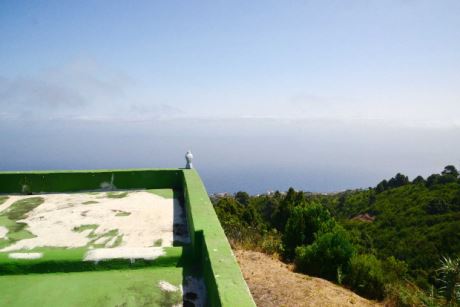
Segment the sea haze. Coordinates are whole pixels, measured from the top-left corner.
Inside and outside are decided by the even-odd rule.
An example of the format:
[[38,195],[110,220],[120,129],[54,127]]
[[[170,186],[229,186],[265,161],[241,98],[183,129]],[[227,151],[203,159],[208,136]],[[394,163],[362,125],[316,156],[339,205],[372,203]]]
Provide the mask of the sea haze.
[[184,153],[191,148],[195,158],[193,162],[203,179],[209,192],[232,192],[243,190],[252,193],[261,193],[271,190],[285,190],[290,187],[309,191],[326,192],[373,186],[384,178],[388,178],[400,171],[412,177],[420,174],[424,176],[441,171],[446,164],[460,165],[459,126],[420,122],[407,123],[362,119],[344,121],[328,119],[290,119],[244,118],[235,119],[176,118],[140,121],[110,120],[35,120],[3,119],[0,123],[0,170],[88,169],[109,168],[181,167],[185,166]]

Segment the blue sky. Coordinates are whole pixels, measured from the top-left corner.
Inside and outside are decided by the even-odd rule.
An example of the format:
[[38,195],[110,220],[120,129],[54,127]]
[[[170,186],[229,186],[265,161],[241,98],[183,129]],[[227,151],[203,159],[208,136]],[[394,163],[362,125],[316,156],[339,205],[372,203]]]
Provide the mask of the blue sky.
[[[460,1],[384,1],[45,1],[39,2],[1,1],[0,7],[0,141],[10,148],[0,162],[0,169],[83,168],[143,166],[171,166],[182,163],[182,151],[195,147],[204,159],[200,171],[208,182],[222,181],[214,190],[236,189],[244,174],[236,172],[231,182],[223,182],[216,174],[231,169],[222,165],[224,159],[230,159],[234,169],[248,169],[251,164],[260,171],[272,166],[286,171],[285,178],[264,183],[264,172],[244,184],[254,191],[285,187],[287,182],[305,189],[328,190],[371,185],[377,180],[398,171],[428,174],[449,163],[459,164],[460,148],[456,145],[443,143],[445,136],[459,136],[460,122]],[[151,149],[155,154],[138,156],[128,151],[121,155],[115,141],[121,130],[125,135],[125,146],[139,148],[142,142],[135,142],[137,135],[170,143],[166,146]],[[27,141],[50,150],[42,158],[24,151],[15,155]],[[59,147],[71,148],[86,159],[64,159]],[[94,146],[74,147],[102,131],[106,132],[99,139],[89,140]],[[105,136],[113,146],[97,147],[97,141]],[[305,143],[294,147],[297,152],[291,153],[290,142]],[[84,138],[74,127],[86,127]],[[344,140],[349,140],[347,148],[336,149]],[[260,159],[261,153],[272,155],[273,159]],[[387,161],[375,169],[375,159]],[[308,143],[322,149],[309,150]],[[177,154],[179,163],[169,160]],[[347,175],[358,167],[358,172],[352,176]],[[320,174],[311,179],[306,173]],[[372,141],[377,134],[382,142]]]

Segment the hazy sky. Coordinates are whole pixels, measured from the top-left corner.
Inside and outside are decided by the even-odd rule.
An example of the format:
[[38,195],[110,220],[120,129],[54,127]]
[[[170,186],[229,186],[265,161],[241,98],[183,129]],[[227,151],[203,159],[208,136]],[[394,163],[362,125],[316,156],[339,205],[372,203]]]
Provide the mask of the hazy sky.
[[242,189],[256,192],[293,186],[307,190],[326,191],[374,185],[381,179],[401,171],[413,176],[438,171],[446,164],[460,165],[460,1],[409,0],[389,1],[372,0],[353,1],[277,1],[0,1],[0,145],[0,170],[33,169],[127,167],[177,167],[183,165],[183,155],[189,147],[196,154],[196,164],[210,192]]

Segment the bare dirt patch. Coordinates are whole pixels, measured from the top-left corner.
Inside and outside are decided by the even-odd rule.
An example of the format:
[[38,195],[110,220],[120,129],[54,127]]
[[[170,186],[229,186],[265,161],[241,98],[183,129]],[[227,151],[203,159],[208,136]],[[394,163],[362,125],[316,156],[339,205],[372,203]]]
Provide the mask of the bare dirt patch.
[[365,299],[350,291],[328,281],[293,272],[289,266],[267,255],[257,252],[241,250],[236,250],[235,253],[246,281],[257,305],[266,307],[277,306],[383,306],[382,304]]

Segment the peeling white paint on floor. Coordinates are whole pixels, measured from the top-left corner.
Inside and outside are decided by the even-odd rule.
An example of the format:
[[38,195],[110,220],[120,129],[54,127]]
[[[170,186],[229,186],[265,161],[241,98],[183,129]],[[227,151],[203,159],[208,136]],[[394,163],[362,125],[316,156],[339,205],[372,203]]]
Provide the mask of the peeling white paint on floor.
[[32,253],[9,253],[8,256],[9,258],[14,259],[38,259],[42,257],[43,255],[42,253],[34,252]]
[[0,239],[8,238],[7,237],[8,229],[6,227],[2,226],[0,226]]
[[162,291],[173,292],[179,291],[179,287],[177,287],[166,281],[160,281],[158,284],[158,285]]
[[138,259],[153,260],[165,254],[164,249],[160,247],[134,248],[130,247],[119,247],[115,248],[99,248],[87,251],[84,261],[96,261],[112,259]]
[[[48,194],[42,194],[30,196],[12,196],[1,206],[0,210],[5,210],[13,203],[18,200],[30,197],[43,197],[46,201],[27,214],[27,218],[16,222],[28,223],[27,230],[37,237],[17,241],[11,245],[3,248],[0,252],[18,251],[24,249],[28,250],[39,247],[67,247],[67,248],[88,246],[94,239],[110,231],[117,231],[116,235],[101,238],[97,243],[102,243],[109,240],[113,246],[118,235],[122,240],[119,247],[134,248],[144,248],[151,247],[161,239],[161,247],[172,246],[174,240],[185,243],[189,242],[188,235],[173,234],[174,224],[183,225],[185,217],[183,210],[178,200],[165,198],[146,191],[117,191],[116,193],[128,192],[127,197],[117,198],[108,198],[106,192],[94,193]],[[97,225],[97,228],[77,231],[83,225]],[[120,211],[128,212],[129,215],[116,216]],[[98,202],[89,204],[83,204],[89,202]],[[106,247],[112,246],[107,242]]]

